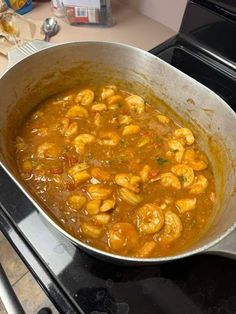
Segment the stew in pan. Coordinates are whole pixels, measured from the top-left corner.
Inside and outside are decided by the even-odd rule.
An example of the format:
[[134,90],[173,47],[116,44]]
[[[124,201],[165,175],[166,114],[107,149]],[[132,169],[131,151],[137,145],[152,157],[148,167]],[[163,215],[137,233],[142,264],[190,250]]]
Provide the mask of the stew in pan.
[[39,105],[36,110],[27,117],[18,133],[16,140],[16,157],[20,173],[29,187],[45,204],[46,210],[50,211],[60,222],[64,229],[77,238],[90,245],[106,251],[122,255],[141,257],[155,257],[171,255],[189,246],[200,237],[210,220],[213,210],[215,196],[214,177],[207,157],[200,149],[197,143],[197,137],[190,129],[179,125],[168,117],[162,114],[153,106],[145,102],[141,96],[130,94],[112,85],[100,87],[91,86],[53,96]]

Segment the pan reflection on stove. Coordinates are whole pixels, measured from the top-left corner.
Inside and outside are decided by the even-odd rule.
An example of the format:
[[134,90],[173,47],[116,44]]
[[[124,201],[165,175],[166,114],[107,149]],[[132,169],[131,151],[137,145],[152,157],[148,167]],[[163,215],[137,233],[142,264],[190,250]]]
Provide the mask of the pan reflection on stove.
[[79,292],[75,294],[75,297],[76,301],[80,304],[82,308],[85,313],[96,314],[114,314],[112,313],[119,314],[126,314],[130,313],[128,304],[124,302],[122,303],[117,303],[109,290],[105,288],[84,288],[77,291]]
[[[201,313],[200,309],[188,298],[185,295],[180,289],[180,288],[169,280],[164,278],[147,278],[149,279],[140,280],[138,287],[133,285],[132,281],[127,281],[125,285],[121,284],[120,287],[112,288],[97,287],[91,288],[83,288],[78,290],[74,297],[85,313],[98,314],[135,314],[140,313],[145,314],[154,313],[166,313],[170,314],[181,313]],[[125,301],[129,300],[129,304]]]
[[160,277],[161,273],[161,265],[142,267],[131,267],[115,265],[101,261],[86,254],[83,254],[83,257],[79,251],[75,254],[80,256],[80,264],[84,265],[83,270],[83,276],[81,277],[82,285],[79,282],[80,287],[74,295],[76,301],[86,313],[102,314],[135,314],[139,313],[146,314],[157,313],[162,314],[166,313],[170,314],[183,313],[201,313],[200,308],[192,302],[189,298],[171,279]]
[[[64,271],[72,261],[76,250],[75,246],[71,246],[70,252],[68,252],[66,246],[60,240],[57,236],[54,236],[53,227],[46,228],[49,224],[43,216],[36,212],[32,212],[31,214],[27,216],[19,222],[20,229],[25,231],[25,236],[30,240],[33,245],[37,244],[38,252],[41,252],[41,257],[45,260],[49,260],[48,266],[51,267],[52,264],[55,275],[58,275]],[[44,232],[38,232],[38,230],[44,230]],[[51,252],[57,253],[52,255]]]

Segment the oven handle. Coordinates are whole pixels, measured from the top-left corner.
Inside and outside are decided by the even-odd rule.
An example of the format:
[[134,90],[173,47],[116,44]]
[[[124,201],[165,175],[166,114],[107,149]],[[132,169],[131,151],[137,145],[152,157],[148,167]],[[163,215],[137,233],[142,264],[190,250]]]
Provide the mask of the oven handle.
[[0,265],[0,297],[5,308],[7,312],[7,313],[16,314],[25,314],[25,312],[22,307],[11,285],[3,268],[1,264]]

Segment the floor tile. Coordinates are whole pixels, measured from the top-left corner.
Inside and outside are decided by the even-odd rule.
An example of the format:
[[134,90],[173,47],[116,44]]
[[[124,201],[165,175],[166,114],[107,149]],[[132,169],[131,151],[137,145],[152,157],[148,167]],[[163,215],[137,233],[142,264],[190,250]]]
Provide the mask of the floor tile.
[[8,314],[5,309],[1,300],[1,297],[0,299],[0,314]]
[[14,290],[20,302],[26,313],[36,313],[43,307],[50,307],[53,312],[53,314],[57,314],[58,312],[47,297],[35,280],[32,275],[28,272],[25,276],[22,277],[20,281],[17,282],[14,286]]
[[[50,307],[53,313],[54,314],[58,314],[58,312],[48,298],[26,267],[17,254],[6,239],[0,231],[0,261],[15,292],[22,306],[27,314],[36,314],[41,308],[46,307]],[[2,303],[0,298],[0,314],[7,314]]]
[[24,264],[15,251],[8,242],[3,235],[1,235],[0,240],[0,262],[6,273],[9,280],[11,284],[15,284],[23,275],[27,273],[28,270]]
[[5,240],[5,238],[2,232],[0,230],[0,243],[4,238]]

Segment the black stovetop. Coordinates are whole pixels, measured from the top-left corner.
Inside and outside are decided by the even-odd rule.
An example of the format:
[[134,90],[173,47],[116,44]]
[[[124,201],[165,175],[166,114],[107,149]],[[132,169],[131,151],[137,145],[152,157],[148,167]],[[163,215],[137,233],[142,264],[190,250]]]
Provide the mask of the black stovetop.
[[[212,313],[236,313],[236,261],[213,255],[200,255],[177,261],[160,265],[141,267],[128,267],[109,264],[91,257],[77,248],[50,226],[0,167],[0,228],[15,248],[61,313],[78,313],[139,314]],[[222,47],[222,42],[218,45],[211,46],[211,37],[207,40],[210,32],[206,16],[214,11],[219,22],[229,21],[233,23],[231,5],[232,1],[218,1],[210,0],[204,2],[206,6],[202,7],[202,1],[198,0],[189,2],[179,34],[151,51],[153,53],[210,88],[224,98],[236,111],[236,73],[234,61],[235,55],[230,44],[225,44],[227,54]],[[196,17],[202,9],[205,18],[201,20],[201,27],[196,26]],[[221,7],[222,2],[228,8]],[[218,15],[222,8],[222,16]],[[216,23],[211,16],[211,22]],[[231,27],[227,23],[227,30]],[[192,13],[193,24],[190,18]],[[205,33],[203,37],[201,30]]]

